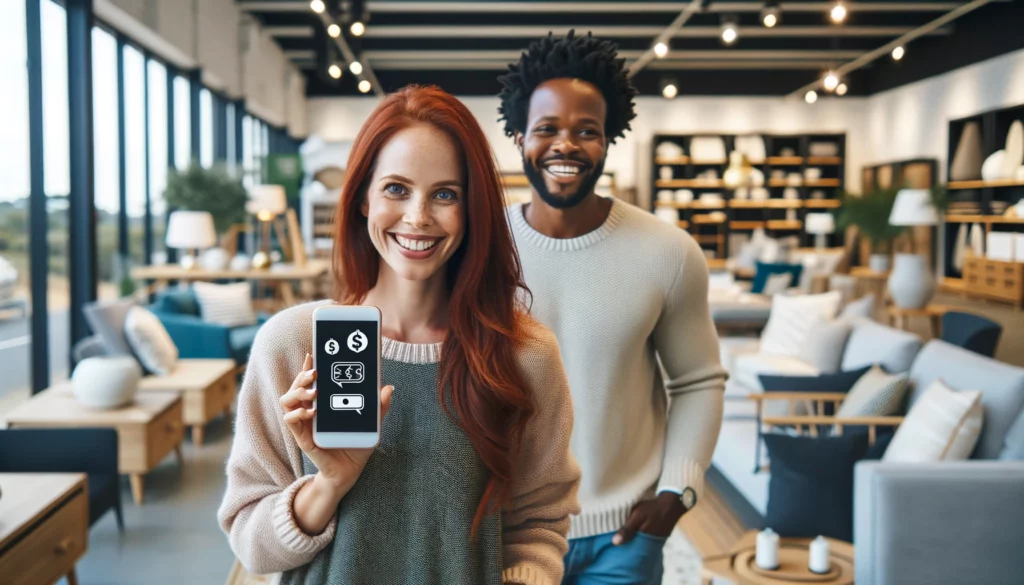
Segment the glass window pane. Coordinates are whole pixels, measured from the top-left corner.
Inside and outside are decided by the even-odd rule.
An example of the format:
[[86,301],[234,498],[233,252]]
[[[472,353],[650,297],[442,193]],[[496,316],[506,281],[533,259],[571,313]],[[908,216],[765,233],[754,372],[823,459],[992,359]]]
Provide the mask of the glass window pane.
[[175,165],[178,170],[186,170],[192,159],[191,145],[191,109],[190,82],[186,77],[177,76],[174,80],[174,117],[175,139]]
[[149,187],[153,237],[153,263],[165,263],[166,255],[164,243],[166,206],[163,194],[166,184],[168,172],[167,79],[166,68],[158,61],[149,59],[148,66],[149,143],[149,163],[150,180]]
[[[126,210],[128,222],[128,250],[132,265],[141,265],[145,263],[145,245],[144,220],[146,208],[145,107],[145,58],[140,51],[129,45],[124,45],[124,85],[122,89],[125,102],[125,148]],[[123,276],[120,272],[115,276],[119,279]]]
[[203,167],[208,168],[212,166],[214,161],[214,139],[213,116],[213,97],[211,93],[208,89],[203,88],[200,92],[200,162]]
[[226,155],[227,157],[226,166],[229,173],[234,176],[236,169],[236,146],[235,141],[236,137],[235,128],[235,107],[233,103],[228,102],[225,107],[225,118],[224,123],[226,127]]
[[243,184],[248,188],[253,187],[252,174],[254,162],[253,125],[253,119],[247,115],[242,119],[242,130],[243,142],[242,146],[243,152]]
[[97,228],[97,252],[98,278],[101,283],[98,293],[99,298],[117,298],[117,290],[114,286],[118,247],[118,217],[120,210],[120,151],[118,111],[117,42],[114,36],[101,28],[95,26],[92,31],[93,91],[94,165],[95,206],[98,219]]

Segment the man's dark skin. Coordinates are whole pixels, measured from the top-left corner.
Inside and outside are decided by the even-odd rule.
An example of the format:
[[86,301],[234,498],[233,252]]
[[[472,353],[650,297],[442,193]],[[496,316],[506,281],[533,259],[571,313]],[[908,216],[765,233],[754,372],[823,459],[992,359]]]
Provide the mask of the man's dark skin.
[[[607,219],[612,203],[594,193],[595,173],[600,173],[610,142],[605,134],[606,102],[597,87],[584,80],[561,78],[547,81],[539,85],[531,96],[525,134],[516,134],[515,140],[524,158],[524,164],[538,172],[530,179],[539,178],[541,185],[533,184],[532,202],[524,207],[524,216],[532,228],[549,237],[563,239],[578,237],[598,229]],[[656,498],[639,502],[634,507],[626,523],[613,538],[613,544],[618,545],[631,541],[637,531],[660,537],[668,537],[686,510],[677,494],[663,491]],[[575,177],[561,177],[544,170],[551,163],[576,167],[581,170]],[[545,201],[545,197],[557,204],[579,198],[580,202],[573,206],[560,208]],[[544,197],[539,193],[539,189],[547,189]],[[587,188],[587,194],[580,194],[580,188]]]

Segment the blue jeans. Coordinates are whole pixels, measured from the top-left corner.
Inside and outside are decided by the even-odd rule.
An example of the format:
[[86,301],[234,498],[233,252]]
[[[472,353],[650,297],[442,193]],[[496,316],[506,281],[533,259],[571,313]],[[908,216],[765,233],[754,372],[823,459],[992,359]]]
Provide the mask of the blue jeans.
[[565,575],[561,585],[661,585],[663,570],[663,561],[662,550],[667,539],[638,532],[628,543],[616,547],[611,543],[614,532],[587,538],[573,539],[569,541],[569,550],[564,559],[565,567]]

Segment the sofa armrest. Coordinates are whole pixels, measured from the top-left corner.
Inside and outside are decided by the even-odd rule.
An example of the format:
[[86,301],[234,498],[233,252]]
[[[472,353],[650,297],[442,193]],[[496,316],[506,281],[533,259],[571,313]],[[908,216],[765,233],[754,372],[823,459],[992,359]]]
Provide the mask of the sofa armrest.
[[154,311],[177,347],[180,358],[232,358],[231,349],[229,341],[229,328],[221,325],[204,322],[201,318],[195,316]]
[[948,584],[976,583],[997,584],[1019,583],[1024,570],[1024,555],[1020,554],[1020,542],[1024,542],[1024,472],[1024,462],[968,461],[914,464],[865,461],[857,464],[855,471],[854,516],[855,570],[858,582],[886,585],[911,583]]

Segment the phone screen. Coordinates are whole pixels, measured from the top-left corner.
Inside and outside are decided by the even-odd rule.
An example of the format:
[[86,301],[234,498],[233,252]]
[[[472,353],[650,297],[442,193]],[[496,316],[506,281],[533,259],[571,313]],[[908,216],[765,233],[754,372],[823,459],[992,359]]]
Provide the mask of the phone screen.
[[337,432],[376,433],[378,417],[377,407],[378,384],[378,325],[376,321],[336,321],[316,320],[315,324],[317,382],[317,432]]

